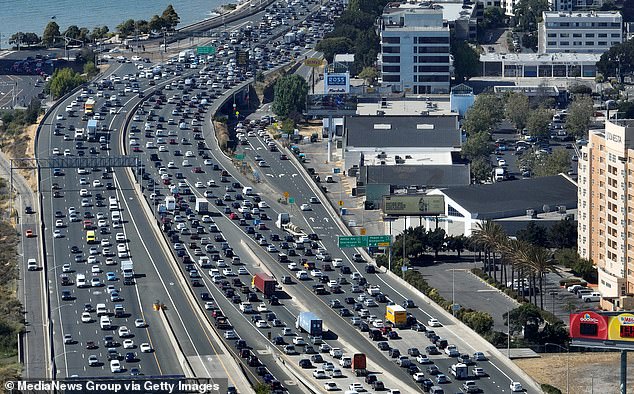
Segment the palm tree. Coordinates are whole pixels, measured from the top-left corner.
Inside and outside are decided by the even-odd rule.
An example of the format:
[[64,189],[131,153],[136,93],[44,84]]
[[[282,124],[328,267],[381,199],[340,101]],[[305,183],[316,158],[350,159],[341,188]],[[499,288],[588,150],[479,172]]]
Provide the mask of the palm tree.
[[[510,282],[514,284],[515,274],[516,270],[519,273],[522,267],[520,265],[518,255],[523,251],[528,249],[530,246],[527,242],[523,241],[513,238],[514,239],[509,239],[504,243],[502,252],[504,259],[505,263],[510,264],[511,274]],[[504,279],[505,283],[508,283],[507,272],[508,271],[505,267],[504,272],[505,277]]]
[[[473,236],[475,237],[476,243],[483,247],[485,254],[485,269],[490,276],[490,272],[491,266],[493,266],[493,278],[497,281],[495,268],[496,258],[496,252],[500,251],[507,237],[501,226],[497,223],[487,219],[486,221],[477,223],[476,229],[474,231]],[[489,257],[492,257],[491,262],[489,262]]]
[[534,246],[529,249],[529,264],[533,267],[534,271],[538,276],[539,280],[540,304],[540,308],[543,309],[543,277],[546,273],[551,272],[555,273],[560,276],[561,275],[551,252],[547,249],[543,247]]

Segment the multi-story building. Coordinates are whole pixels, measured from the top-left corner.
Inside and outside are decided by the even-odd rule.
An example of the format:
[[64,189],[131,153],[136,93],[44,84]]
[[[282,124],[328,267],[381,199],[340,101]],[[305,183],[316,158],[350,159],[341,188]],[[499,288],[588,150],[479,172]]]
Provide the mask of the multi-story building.
[[603,131],[590,131],[588,144],[582,148],[578,164],[579,168],[578,189],[578,251],[581,257],[591,260],[598,270],[599,285],[598,289],[602,296],[601,306],[608,310],[631,309],[634,305],[634,150],[634,119],[626,120],[608,120]]
[[[603,5],[603,0],[548,0],[551,11],[563,11],[567,12],[577,9],[599,8]],[[507,16],[514,16],[515,8],[519,0],[479,0],[483,7],[491,7],[489,6],[501,7]]]
[[622,42],[623,36],[623,23],[621,14],[617,11],[604,11],[576,12],[543,12],[543,21],[539,26],[539,53],[558,53],[567,52],[603,54],[612,46]]
[[442,93],[448,93],[450,84],[450,33],[448,24],[443,18],[443,11],[441,6],[424,6],[419,4],[397,3],[389,3],[379,20],[379,30],[381,41],[381,50],[378,61],[381,73],[381,86],[391,86],[393,90],[411,94]]

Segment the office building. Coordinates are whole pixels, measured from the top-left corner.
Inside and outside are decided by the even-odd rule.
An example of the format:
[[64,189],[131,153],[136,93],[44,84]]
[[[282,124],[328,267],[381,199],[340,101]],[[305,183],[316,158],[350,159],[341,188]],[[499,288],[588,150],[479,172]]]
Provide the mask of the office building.
[[381,50],[378,61],[381,74],[380,81],[383,86],[390,86],[392,91],[403,92],[407,94],[449,93],[450,79],[450,32],[448,23],[443,19],[443,11],[441,6],[426,6],[418,4],[396,3],[390,3],[385,8],[382,15],[379,19],[379,29]]
[[591,260],[598,269],[598,290],[602,295],[601,307],[608,310],[631,309],[634,305],[634,124],[634,120],[607,120],[604,131],[590,131],[588,144],[582,148],[578,164],[579,168],[578,189],[578,251],[581,257]]
[[623,34],[623,23],[621,14],[617,11],[586,11],[576,12],[543,12],[543,21],[539,26],[539,53],[544,54],[573,52],[578,53],[601,54],[607,51],[611,47],[622,42]]

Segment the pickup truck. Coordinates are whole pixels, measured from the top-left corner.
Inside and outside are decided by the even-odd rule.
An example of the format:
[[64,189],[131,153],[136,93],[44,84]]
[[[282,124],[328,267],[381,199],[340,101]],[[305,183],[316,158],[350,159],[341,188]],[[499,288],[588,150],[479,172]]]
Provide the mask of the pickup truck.
[[463,383],[463,390],[467,393],[478,393],[482,390],[477,386],[475,381],[467,381]]

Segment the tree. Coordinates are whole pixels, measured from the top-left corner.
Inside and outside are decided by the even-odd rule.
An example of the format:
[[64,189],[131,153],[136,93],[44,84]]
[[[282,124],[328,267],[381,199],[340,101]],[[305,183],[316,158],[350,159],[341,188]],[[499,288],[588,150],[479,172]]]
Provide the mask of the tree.
[[478,52],[466,41],[452,40],[450,51],[454,58],[454,69],[455,79],[457,83],[465,81],[472,77],[479,75],[481,68]]
[[169,4],[162,14],[161,17],[164,21],[167,28],[173,30],[180,22],[180,18],[176,12],[172,4]]
[[504,108],[505,110],[505,117],[514,125],[517,130],[523,130],[526,126],[527,121],[530,110],[529,97],[522,93],[510,93],[506,99]]
[[129,19],[116,26],[117,31],[118,30],[120,36],[123,38],[127,37],[133,33],[135,29],[135,22],[133,19]]
[[76,25],[70,25],[62,35],[67,37],[69,38],[78,39],[80,35],[80,30],[78,26]]
[[437,228],[432,231],[427,231],[427,244],[434,252],[434,258],[437,259],[438,257],[439,251],[443,250],[445,246],[446,236],[446,232],[441,228]]
[[93,42],[94,41],[105,38],[107,35],[109,31],[108,27],[104,25],[104,26],[95,26],[90,34],[90,38]]
[[592,99],[587,96],[576,96],[572,103],[569,105],[565,126],[567,131],[578,138],[587,135],[594,111]]
[[88,61],[90,62],[85,63],[83,69],[83,73],[87,75],[88,78],[91,78],[98,74],[99,71],[95,65],[92,61]]
[[543,320],[540,309],[536,305],[529,303],[523,303],[517,308],[503,314],[507,325],[509,324],[509,316],[510,318],[510,332],[521,332],[524,327],[528,324],[539,325]]
[[481,183],[491,179],[492,170],[492,166],[488,158],[488,157],[478,157],[470,161],[470,167],[471,177],[475,183]]
[[464,251],[467,246],[468,238],[462,234],[457,236],[450,236],[446,238],[446,246],[447,250],[456,252],[459,258],[461,257],[461,253]]
[[628,41],[614,45],[606,52],[602,55],[596,67],[604,77],[618,77],[621,84],[622,82],[622,76],[634,72],[634,40],[630,39]]
[[61,69],[56,69],[45,87],[45,91],[49,92],[52,96],[56,99],[64,95],[83,83],[85,82],[85,79],[79,74],[68,68],[63,68]]
[[309,88],[305,79],[298,75],[294,74],[285,76],[279,79],[275,85],[274,90],[274,100],[272,109],[275,114],[283,118],[287,118],[292,111],[301,113],[304,109],[306,96],[308,93]]
[[535,152],[524,155],[520,161],[523,167],[529,168],[535,176],[549,176],[556,175],[560,173],[567,173],[570,168],[571,162],[570,156],[566,149],[560,147],[553,150],[552,154],[544,154],[540,152]]
[[53,45],[56,41],[56,37],[61,36],[59,26],[56,22],[52,21],[47,24],[44,30],[42,37],[42,42],[45,46],[49,47]]
[[367,85],[373,85],[378,77],[380,75],[379,74],[376,68],[371,66],[367,66],[369,67],[364,67],[362,71],[359,73],[357,77],[363,79]]
[[[490,274],[491,270],[496,264],[496,253],[500,252],[504,250],[504,246],[508,238],[499,223],[494,222],[491,220],[487,220],[483,222],[478,222],[472,236],[473,240],[484,253],[484,258],[485,272]],[[494,279],[497,271],[493,269]]]
[[592,88],[584,84],[582,84],[578,83],[570,87],[569,91],[571,94],[578,95],[589,95],[593,93]]
[[158,32],[162,31],[163,27],[166,27],[165,22],[162,18],[157,15],[153,15],[148,23],[149,27],[150,30],[153,31]]
[[463,145],[461,155],[470,160],[482,157],[488,157],[488,156],[492,150],[493,145],[492,144],[490,134],[486,132],[477,132],[469,135]]
[[496,125],[503,119],[503,111],[498,110],[502,107],[501,99],[496,95],[486,93],[488,94],[481,94],[477,96],[474,103],[471,108],[467,111],[463,125],[468,135],[478,132],[491,132]]
[[623,101],[618,104],[618,108],[619,118],[624,119],[633,119],[634,117],[634,102],[630,101]]
[[537,224],[533,221],[529,221],[526,227],[522,229],[517,232],[517,239],[524,241],[532,245],[537,246],[546,246],[547,242],[547,233],[546,228]]
[[566,248],[575,248],[577,245],[577,239],[578,233],[577,224],[573,219],[566,218],[554,224],[548,231],[548,238],[551,247],[559,249]]
[[514,12],[517,28],[522,31],[536,31],[539,23],[542,18],[542,13],[549,10],[550,6],[547,0],[521,0],[514,6]]
[[488,312],[474,311],[464,311],[461,316],[461,320],[479,334],[482,335],[490,332],[494,324],[494,321],[492,317]]
[[534,49],[532,50],[537,50],[538,44],[538,37],[536,32],[531,32],[523,34],[522,39],[522,45],[527,48]]
[[527,119],[526,126],[531,134],[536,137],[546,139],[549,137],[550,132],[549,125],[552,121],[552,111],[544,108],[538,108],[538,109],[531,111]]
[[483,30],[486,30],[501,27],[503,26],[506,18],[504,10],[500,7],[493,6],[489,6],[484,9],[483,14],[483,19],[482,26]]
[[322,40],[317,44],[315,49],[324,53],[324,57],[329,63],[333,63],[334,55],[340,53],[349,53],[354,48],[354,44],[349,38],[343,37],[335,37],[333,38],[326,38]]

